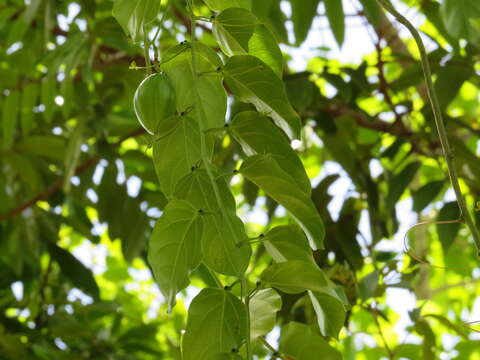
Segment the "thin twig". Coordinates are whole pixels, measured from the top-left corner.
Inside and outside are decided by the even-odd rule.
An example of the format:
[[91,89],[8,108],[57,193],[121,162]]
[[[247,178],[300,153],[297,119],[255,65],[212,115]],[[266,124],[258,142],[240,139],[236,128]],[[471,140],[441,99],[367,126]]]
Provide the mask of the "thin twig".
[[285,360],[292,360],[287,357],[287,356],[280,353],[264,338],[266,337],[260,337],[258,338],[262,343],[272,354],[274,358],[279,358]]
[[395,355],[395,354],[390,347],[383,332],[382,328],[378,320],[378,318],[377,309],[376,309],[369,307],[367,309],[370,313],[371,314],[378,329],[378,331],[384,345],[384,347],[388,354],[389,358],[393,360]]

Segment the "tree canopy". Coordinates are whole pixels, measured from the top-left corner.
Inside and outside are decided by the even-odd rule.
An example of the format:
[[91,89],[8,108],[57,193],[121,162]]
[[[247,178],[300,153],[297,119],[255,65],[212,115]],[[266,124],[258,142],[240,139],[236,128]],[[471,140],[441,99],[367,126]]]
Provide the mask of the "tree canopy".
[[[480,208],[480,4],[476,0],[27,0],[0,0],[0,359],[291,359],[480,359],[479,248]],[[343,57],[358,34],[364,52],[349,62]]]

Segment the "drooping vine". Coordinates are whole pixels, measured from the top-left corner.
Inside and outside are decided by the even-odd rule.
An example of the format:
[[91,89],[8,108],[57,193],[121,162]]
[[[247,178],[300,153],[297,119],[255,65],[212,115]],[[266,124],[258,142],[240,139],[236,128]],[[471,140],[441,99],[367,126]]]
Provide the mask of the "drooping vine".
[[[226,357],[253,359],[252,341],[270,350],[275,349],[263,338],[275,324],[276,311],[280,310],[281,298],[276,290],[291,294],[307,293],[318,315],[320,332],[325,336],[338,336],[348,305],[345,295],[313,261],[312,250],[322,249],[325,232],[322,221],[311,199],[311,185],[302,163],[290,145],[290,140],[300,137],[301,120],[289,102],[282,80],[283,59],[274,34],[253,13],[255,5],[248,1],[236,3],[234,7],[227,1],[204,1],[211,12],[211,16],[197,15],[196,11],[206,11],[189,0],[186,5],[190,39],[161,52],[158,64],[150,62],[149,45],[155,41],[148,38],[152,20],[148,10],[156,10],[146,1],[140,1],[133,10],[125,1],[125,12],[116,11],[117,19],[135,40],[142,28],[147,77],[140,86],[135,97],[136,112],[141,124],[153,135],[153,159],[162,191],[169,201],[155,227],[148,245],[148,259],[157,282],[171,309],[175,304],[176,294],[188,286],[193,272],[202,265],[215,281],[217,288],[204,288],[190,306],[182,347],[183,359],[216,359]],[[225,132],[243,148],[245,158],[234,172],[257,185],[269,196],[288,210],[297,224],[273,228],[264,235],[254,235],[267,250],[273,262],[258,279],[249,270],[252,243],[236,211],[236,203],[228,184],[231,176],[221,176],[214,164],[216,144],[221,144]],[[222,61],[217,52],[197,39],[198,19],[212,21],[214,38],[226,61]],[[247,110],[232,114],[232,120],[226,123],[227,96],[251,105]],[[333,303],[336,307],[338,323],[334,327],[324,317]],[[232,286],[224,286],[232,275],[240,286],[240,293]],[[289,332],[294,338],[303,328],[291,325]],[[292,255],[287,249],[289,242],[300,250]],[[171,99],[175,99],[175,114],[170,109]],[[336,353],[325,341],[324,350]],[[165,18],[158,9],[157,17]],[[282,349],[288,354],[290,345]],[[152,79],[158,83],[147,86]],[[160,74],[148,75],[154,70]]]

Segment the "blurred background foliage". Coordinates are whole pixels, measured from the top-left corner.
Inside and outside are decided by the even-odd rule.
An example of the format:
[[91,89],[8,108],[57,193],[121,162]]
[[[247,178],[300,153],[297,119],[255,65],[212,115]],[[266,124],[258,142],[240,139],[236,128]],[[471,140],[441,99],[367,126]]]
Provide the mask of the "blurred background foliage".
[[[142,49],[129,40],[112,16],[112,0],[0,0],[0,359],[180,359],[179,347],[188,303],[203,285],[212,281],[201,267],[172,314],[168,315],[145,259],[145,243],[166,202],[159,188],[151,158],[152,139],[138,125],[132,106],[133,93],[144,75]],[[348,359],[480,359],[479,337],[472,322],[480,319],[478,258],[469,232],[458,224],[422,226],[409,232],[409,245],[420,260],[448,268],[440,271],[404,255],[403,238],[409,227],[419,221],[451,220],[460,216],[449,185],[423,81],[417,48],[406,32],[380,10],[374,0],[253,0],[253,12],[272,30],[281,46],[288,69],[283,76],[288,95],[303,121],[303,139],[292,144],[301,157],[314,186],[312,197],[327,227],[326,250],[316,252],[315,260],[337,284],[343,286],[352,306],[338,339],[328,339]],[[480,141],[480,3],[475,0],[397,0],[393,4],[416,22],[427,44],[435,82],[468,204],[480,225]],[[284,210],[251,183],[237,175],[230,179],[240,214],[252,234],[264,232],[275,225],[287,223]],[[157,60],[166,49],[184,40],[189,27],[184,0],[170,0],[165,22],[153,21],[150,37],[160,30],[151,58]],[[291,320],[311,324],[316,323],[311,304],[295,295],[282,294],[283,305],[270,338],[276,343],[282,325]],[[227,138],[219,147],[215,164],[226,172],[236,168],[243,155],[239,147]],[[359,61],[342,61],[337,55],[350,52],[348,39],[362,30],[364,53],[355,55]],[[254,271],[249,275],[252,282],[268,264],[263,244],[254,247]],[[198,34],[204,44],[214,44],[210,23],[204,22]],[[229,117],[249,107],[231,99]],[[198,11],[210,16],[207,6],[197,0]],[[260,358],[269,356],[259,348],[255,350]]]

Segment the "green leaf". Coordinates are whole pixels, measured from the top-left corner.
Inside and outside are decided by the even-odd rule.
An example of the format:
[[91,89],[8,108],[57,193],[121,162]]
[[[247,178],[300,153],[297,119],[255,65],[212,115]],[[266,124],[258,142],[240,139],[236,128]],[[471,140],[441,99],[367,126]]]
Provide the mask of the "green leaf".
[[28,156],[23,155],[15,152],[10,152],[6,157],[5,155],[3,161],[9,164],[14,172],[16,172],[21,179],[24,186],[28,189],[31,196],[36,196],[42,189],[43,185],[43,181],[40,173],[35,165],[35,161],[34,161]]
[[448,32],[456,38],[468,38],[470,29],[469,26],[469,18],[480,17],[480,3],[476,0],[444,0],[441,4],[441,14]]
[[285,25],[285,23],[287,20],[285,15],[281,9],[280,5],[281,1],[279,0],[264,0],[260,1],[252,1],[252,11],[274,34],[278,42],[288,43],[288,34]]
[[284,262],[290,260],[301,260],[315,264],[315,261],[307,240],[304,234],[296,226],[290,225],[286,225],[282,226],[278,226],[269,231],[265,236],[265,240],[263,243],[269,255],[273,258],[275,262]]
[[285,159],[268,154],[266,155],[255,155],[246,159],[241,166],[240,171],[244,176],[261,188],[272,198],[287,209],[306,234],[312,249],[323,248],[323,243],[325,232],[323,223],[311,199],[309,194],[304,192],[298,185],[291,175],[292,172],[287,172],[280,167],[279,163]]
[[229,133],[240,143],[244,152],[249,156],[257,154],[265,154],[269,153],[275,155],[283,156],[285,159],[277,164],[286,172],[290,173],[301,189],[309,195],[311,192],[311,184],[302,162],[291,146],[284,133],[273,124],[270,119],[254,111],[245,111],[237,114],[228,128]]
[[412,162],[403,168],[399,173],[395,175],[389,180],[388,185],[388,194],[385,201],[386,205],[385,205],[388,210],[393,209],[395,205],[402,195],[412,180],[420,167],[421,163],[419,162]]
[[161,1],[157,0],[115,0],[113,7],[112,14],[121,26],[126,34],[132,37],[135,42],[140,42],[143,38],[143,27],[156,19],[160,11]]
[[376,27],[378,27],[380,23],[380,8],[376,0],[359,0],[362,5],[365,13],[370,23]]
[[[176,46],[167,50],[162,58],[162,70],[167,74],[171,81],[176,92],[177,109],[179,113],[191,110],[190,115],[198,120],[204,118],[197,115],[199,111],[204,115],[206,120],[203,129],[216,128],[222,127],[225,122],[227,103],[227,95],[222,83],[221,73],[219,71],[223,65],[220,59],[214,50],[200,43],[191,44],[187,43]],[[195,51],[195,67],[199,76],[194,76],[192,65],[192,51]],[[195,86],[191,85],[195,82]]]
[[3,148],[6,150],[10,148],[14,142],[14,138],[17,125],[19,104],[19,91],[12,91],[6,98],[3,104],[2,115],[2,122]]
[[55,136],[46,135],[48,136],[32,136],[25,138],[15,146],[20,151],[30,153],[41,156],[45,157],[59,163],[63,162],[64,156],[66,149],[65,139]]
[[[7,49],[13,44],[17,42],[22,41],[25,35],[29,29],[31,23],[34,19],[42,2],[41,0],[32,0],[26,7],[24,11],[13,23],[7,37],[5,49]],[[3,8],[1,12],[5,11]]]
[[205,3],[211,10],[216,11],[222,11],[228,8],[243,8],[249,10],[251,9],[252,5],[252,0],[203,0]]
[[204,256],[203,262],[211,268],[220,273],[235,276],[239,276],[243,275],[247,268],[251,254],[251,249],[249,245],[245,243],[246,237],[244,226],[241,220],[236,216],[235,211],[236,207],[234,198],[224,180],[220,177],[217,181],[217,185],[222,203],[226,211],[225,215],[218,209],[218,202],[215,195],[215,191],[205,170],[197,169],[182,179],[177,186],[175,193],[175,198],[187,200],[197,208],[202,209],[210,214],[203,216],[204,226],[204,230],[202,238],[202,245]]
[[308,291],[309,296],[313,307],[317,317],[317,322],[319,326],[321,334],[324,336],[329,336],[338,338],[339,333],[345,322],[346,314],[343,303],[337,298],[324,294]]
[[278,126],[284,130],[291,139],[300,137],[301,123],[300,119],[298,115],[289,103],[283,83],[275,74],[271,68],[259,59],[250,55],[238,55],[230,58],[227,62],[224,68],[224,72],[225,80],[227,85],[239,101],[251,103],[255,106],[258,111],[266,114],[272,118]]
[[74,256],[68,251],[55,244],[49,244],[49,252],[52,257],[52,259],[58,263],[61,269],[61,273],[71,281],[73,285],[84,291],[96,299],[99,299],[99,288],[90,269],[86,267]]
[[345,32],[345,17],[342,0],[324,0],[325,7],[326,13],[331,29],[336,40],[340,48],[344,42]]
[[[161,188],[163,193],[168,196],[172,195],[179,180],[187,174],[201,162],[201,155],[200,130],[198,124],[194,118],[186,116],[175,116],[165,120],[163,123],[174,123],[169,127],[174,129],[171,133],[155,141],[153,147],[153,159],[155,167],[160,183]],[[208,151],[211,155],[213,148],[213,142],[208,142]]]
[[309,327],[307,325],[295,322],[289,322],[282,330],[279,350],[293,359],[298,360],[317,360],[321,354],[321,360],[341,360],[342,358],[341,354],[335,349],[330,346],[320,335],[316,333]]
[[228,56],[249,54],[257,57],[273,69],[276,74],[281,78],[283,70],[283,56],[277,43],[273,35],[267,27],[261,23],[255,15],[249,11],[241,8],[228,8],[215,17],[213,24],[213,33],[223,52]]
[[188,286],[190,273],[200,264],[202,256],[201,245],[201,239],[203,228],[203,222],[198,210],[185,200],[172,200],[167,205],[162,216],[158,219],[149,241],[148,260],[153,270],[154,275],[161,291],[165,297],[169,306],[169,312],[175,304],[175,298],[177,293]]
[[253,207],[255,205],[258,195],[259,190],[258,186],[253,183],[247,179],[244,178],[242,185],[242,192],[248,204]]
[[81,152],[81,146],[84,140],[85,120],[81,118],[78,122],[70,137],[65,154],[64,163],[65,168],[63,188],[64,192],[67,193],[70,191],[71,185],[70,178],[75,174],[75,170],[79,161]]
[[250,328],[250,335],[252,340],[260,336],[266,335],[268,333],[273,329],[276,323],[276,313],[282,308],[282,302],[281,298],[275,290],[271,289],[262,289],[255,293],[255,295],[250,299],[249,306],[251,323]]
[[293,24],[293,28],[295,36],[295,42],[297,46],[301,45],[306,38],[310,30],[313,20],[317,14],[317,10],[320,0],[290,0],[292,11],[291,17]]
[[456,56],[455,56],[445,63],[445,65],[438,71],[434,86],[437,93],[440,106],[442,111],[446,110],[448,106],[455,98],[459,92],[462,86],[470,77],[474,75],[474,70],[472,64],[466,59]]
[[39,84],[34,82],[28,84],[23,88],[21,104],[21,122],[22,132],[25,137],[30,133],[34,126],[33,119],[34,121],[34,113],[33,109],[37,104],[38,97],[40,90]]
[[[436,225],[438,236],[443,248],[444,252],[448,251],[448,250],[455,240],[457,236],[460,229],[460,223],[454,223],[450,224],[438,224]],[[444,204],[437,217],[437,221],[445,221],[456,220],[459,218],[460,212],[457,204],[454,200],[454,202],[448,202]]]
[[139,198],[134,198],[128,197],[127,200],[123,202],[123,207],[122,211],[117,211],[115,215],[127,221],[122,221],[121,234],[121,247],[123,256],[127,262],[131,262],[136,257],[141,255],[146,246],[149,234],[147,235],[146,229],[150,229],[149,223],[151,219],[140,209],[141,205],[141,202]]
[[183,360],[207,360],[220,358],[224,355],[231,354],[233,350],[237,350],[245,339],[246,335],[246,313],[244,304],[229,292],[221,289],[204,289],[193,299],[188,312],[188,319],[185,333],[183,337],[182,346]]
[[432,181],[426,184],[420,188],[416,191],[412,193],[413,203],[413,210],[419,213],[433,201],[439,194],[443,188],[445,184],[445,180],[439,180],[437,181]]
[[334,290],[330,286],[329,280],[322,270],[315,265],[309,262],[298,260],[291,260],[289,261],[283,262],[271,265],[262,273],[261,278],[262,281],[269,286],[276,288],[286,293],[293,294],[301,293],[310,290],[331,295],[336,297]]
[[56,103],[55,105],[56,90],[57,91],[56,85],[57,87],[56,77],[53,75],[48,75],[42,80],[41,87],[41,102],[44,107],[43,116],[46,122],[49,123],[52,121],[54,115]]

